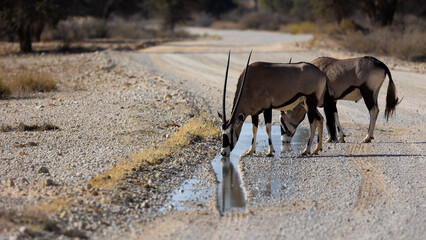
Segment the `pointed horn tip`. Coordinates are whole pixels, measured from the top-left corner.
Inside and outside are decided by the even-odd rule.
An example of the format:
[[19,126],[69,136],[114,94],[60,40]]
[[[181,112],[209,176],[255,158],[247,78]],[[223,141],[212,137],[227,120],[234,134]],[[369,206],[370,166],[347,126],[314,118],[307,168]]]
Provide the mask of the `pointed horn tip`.
[[226,112],[225,107],[226,91],[227,80],[228,76],[229,65],[230,61],[231,49],[229,49],[228,55],[227,66],[225,76],[224,88],[223,93],[223,104],[222,115],[223,113],[222,120],[223,124],[225,124],[226,120],[226,115],[225,117]]

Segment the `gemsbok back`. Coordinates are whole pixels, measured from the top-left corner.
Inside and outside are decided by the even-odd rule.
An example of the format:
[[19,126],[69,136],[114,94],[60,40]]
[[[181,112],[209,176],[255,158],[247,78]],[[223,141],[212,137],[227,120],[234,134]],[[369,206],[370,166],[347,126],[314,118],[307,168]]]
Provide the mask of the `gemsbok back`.
[[267,155],[273,155],[274,151],[271,139],[271,131],[272,109],[286,110],[291,109],[302,101],[306,105],[310,125],[310,136],[306,147],[301,153],[301,155],[309,155],[316,129],[318,129],[318,143],[313,153],[317,154],[322,148],[323,118],[316,107],[323,104],[323,98],[326,87],[326,75],[311,63],[297,63],[291,64],[279,63],[256,62],[249,65],[251,52],[244,72],[239,76],[230,119],[226,120],[225,110],[226,88],[230,57],[229,53],[224,85],[222,114],[218,113],[222,121],[222,130],[223,142],[221,153],[224,156],[229,156],[237,142],[241,131],[242,126],[247,116],[252,116],[253,125],[252,129],[253,133],[252,145],[244,154],[250,154],[254,153],[256,149],[256,138],[258,123],[258,115],[263,112],[265,117],[266,129],[268,137],[269,147]]
[[[387,91],[385,116],[387,120],[393,113],[399,101],[396,95],[396,88],[389,69],[384,63],[373,57],[369,56],[347,59],[342,60],[326,57],[321,57],[310,62],[320,69],[327,75],[327,81],[329,96],[335,101],[328,101],[332,105],[324,106],[327,122],[327,127],[329,135],[327,142],[337,142],[335,121],[337,125],[337,129],[339,136],[339,142],[344,142],[345,135],[339,121],[336,105],[337,100],[347,100],[356,102],[363,98],[370,115],[370,121],[367,135],[362,142],[367,143],[374,139],[374,131],[379,111],[378,104],[378,94],[386,76],[389,78],[389,82]],[[282,134],[281,138],[283,142],[289,142],[297,127],[303,119],[306,113],[305,107],[298,105],[293,110],[286,112],[281,112],[280,121],[282,126],[284,126],[281,130]]]

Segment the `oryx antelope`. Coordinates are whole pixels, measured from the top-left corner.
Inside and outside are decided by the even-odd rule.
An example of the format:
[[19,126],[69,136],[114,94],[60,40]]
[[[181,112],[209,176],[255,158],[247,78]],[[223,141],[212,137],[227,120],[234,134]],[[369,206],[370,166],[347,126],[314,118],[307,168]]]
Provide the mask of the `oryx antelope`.
[[[337,141],[336,132],[336,127],[333,122],[336,122],[339,136],[339,142],[344,142],[345,135],[339,121],[336,105],[336,100],[348,100],[356,102],[363,98],[366,106],[369,110],[370,118],[368,133],[362,142],[367,143],[374,139],[374,131],[377,118],[379,112],[378,103],[378,94],[387,74],[389,79],[389,83],[387,91],[385,116],[387,120],[394,111],[396,106],[399,102],[396,93],[396,88],[390,72],[388,68],[384,63],[373,57],[369,56],[364,56],[366,57],[346,59],[341,60],[327,57],[321,57],[316,59],[311,62],[327,75],[327,83],[330,96],[334,101],[329,101],[331,106],[324,106],[327,122],[327,127],[329,134],[328,142]],[[299,124],[304,118],[306,111],[304,107],[300,105],[287,112],[281,112],[280,120],[282,127],[281,131],[282,135],[281,138],[283,142],[289,142]]]
[[291,109],[302,101],[306,105],[310,126],[310,136],[306,147],[301,154],[304,155],[309,154],[315,133],[318,127],[318,143],[313,153],[317,154],[322,148],[323,118],[316,107],[323,104],[323,98],[326,87],[326,75],[311,63],[296,63],[292,64],[278,63],[256,62],[249,65],[251,52],[244,72],[240,76],[238,80],[237,87],[233,103],[232,113],[230,119],[226,121],[225,108],[226,88],[230,57],[229,53],[224,85],[223,100],[223,110],[219,117],[222,118],[222,130],[223,142],[221,153],[224,156],[229,156],[237,142],[240,134],[243,123],[247,116],[252,116],[253,124],[253,134],[252,145],[244,154],[249,154],[254,153],[256,149],[256,138],[258,123],[258,115],[263,112],[265,116],[266,127],[269,143],[268,155],[272,155],[274,151],[271,139],[271,131],[272,109],[286,110]]

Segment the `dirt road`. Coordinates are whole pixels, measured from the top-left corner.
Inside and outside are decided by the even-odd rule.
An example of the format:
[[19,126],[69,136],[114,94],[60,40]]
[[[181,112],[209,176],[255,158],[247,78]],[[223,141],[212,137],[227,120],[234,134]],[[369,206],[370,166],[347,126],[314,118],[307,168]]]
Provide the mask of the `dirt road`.
[[[405,98],[398,107],[395,116],[387,122],[382,115],[387,84],[386,80],[379,97],[379,106],[382,110],[377,125],[374,142],[369,144],[359,143],[368,131],[368,112],[362,100],[357,103],[340,101],[338,105],[340,118],[347,135],[347,144],[326,144],[319,156],[302,158],[292,151],[282,151],[272,158],[265,157],[267,141],[260,136],[257,155],[234,160],[233,166],[239,170],[246,201],[246,211],[222,216],[214,209],[173,211],[148,225],[141,226],[132,236],[137,238],[178,239],[276,239],[296,239],[300,238],[319,239],[422,239],[426,229],[426,110],[426,78],[424,71],[420,73],[409,71],[411,64],[380,57],[390,68],[400,97]],[[306,50],[295,42],[307,42],[312,37],[263,32],[194,29],[190,32],[199,34],[208,33],[210,37],[203,40],[172,43],[142,51],[140,57],[149,62],[158,74],[179,82],[193,93],[207,100],[206,111],[213,113],[220,109],[222,88],[228,48],[232,50],[227,105],[229,112],[234,94],[236,81],[247,59],[249,51],[253,49],[252,61],[286,62],[310,61],[319,56],[351,57],[355,55],[338,52]],[[276,150],[281,145],[278,139],[274,142]],[[279,137],[279,131],[274,131],[274,138]],[[420,64],[418,69],[424,70],[424,65]],[[274,121],[278,121],[278,117],[274,115]],[[211,193],[210,198],[217,197]]]
[[[387,79],[379,96],[379,106],[382,111],[377,123],[374,142],[367,144],[360,144],[368,129],[368,113],[363,101],[357,103],[341,101],[338,106],[341,123],[347,136],[344,144],[325,144],[319,156],[301,158],[297,156],[306,142],[307,124],[303,122],[291,144],[281,144],[278,126],[273,125],[273,143],[277,152],[273,158],[266,158],[267,143],[264,129],[259,129],[257,153],[249,157],[238,158],[251,142],[250,122],[245,123],[238,143],[229,160],[214,156],[220,149],[214,118],[221,106],[222,92],[228,49],[232,50],[227,97],[227,111],[229,115],[237,78],[246,63],[249,52],[253,49],[252,61],[289,62],[310,61],[319,56],[353,57],[358,55],[326,49],[309,50],[303,46],[312,36],[250,31],[233,31],[190,28],[191,32],[205,37],[199,39],[168,43],[137,52],[109,49],[104,51],[73,54],[0,55],[0,70],[14,74],[27,71],[46,72],[58,81],[58,91],[4,99],[0,103],[0,239],[62,239],[75,237],[97,239],[316,239],[423,239],[426,223],[426,161],[425,154],[426,110],[426,64],[412,63],[376,56],[389,66],[400,98],[405,98],[397,108],[395,116],[386,122],[383,115]],[[20,126],[40,126],[54,124],[59,129],[48,131],[32,131]],[[278,115],[274,112],[273,121],[278,123]]]

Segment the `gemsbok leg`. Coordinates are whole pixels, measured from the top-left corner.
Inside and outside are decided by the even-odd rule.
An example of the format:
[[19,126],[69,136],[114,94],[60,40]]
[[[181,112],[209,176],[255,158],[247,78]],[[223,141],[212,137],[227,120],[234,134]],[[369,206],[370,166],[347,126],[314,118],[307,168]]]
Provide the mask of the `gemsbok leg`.
[[252,138],[252,142],[251,147],[247,150],[245,151],[243,155],[248,155],[252,154],[256,152],[256,141],[258,126],[259,119],[259,115],[253,115],[251,116],[252,120],[252,134],[253,134]]
[[309,155],[316,129],[318,129],[318,140],[317,145],[313,153],[314,154],[318,154],[319,151],[322,150],[323,127],[323,119],[316,106],[317,106],[316,102],[319,101],[312,96],[311,95],[308,99],[307,97],[308,105],[308,118],[310,126],[310,134],[307,146],[306,147],[301,153],[300,155]]
[[335,119],[335,121],[337,128],[337,129],[339,136],[339,143],[345,143],[344,137],[346,136],[343,131],[343,129],[340,123],[337,109],[336,107],[335,117],[334,115]]
[[[341,125],[339,120],[337,108],[336,106],[337,102],[333,100],[333,102],[329,104],[333,105],[331,106],[330,106],[333,112],[333,116],[332,117],[334,118],[338,133],[339,137],[338,143],[345,143],[344,137],[345,137],[342,126]],[[333,139],[330,129],[328,129],[329,134],[329,138],[326,141],[327,143],[332,142],[337,142],[337,139]],[[335,128],[334,124],[330,124],[328,125],[333,125],[334,129]]]
[[269,146],[267,154],[267,156],[273,156],[273,155],[275,151],[273,147],[271,135],[271,131],[272,113],[272,108],[264,110],[263,115],[264,113],[265,123],[265,129],[268,136],[268,142]]
[[374,139],[374,133],[376,122],[378,116],[379,110],[377,102],[378,95],[378,91],[374,92],[371,90],[366,86],[362,88],[361,89],[361,93],[363,97],[365,104],[369,111],[370,116],[370,120],[368,132],[367,136],[366,136],[362,142],[363,143],[367,143],[371,142],[372,139]]

